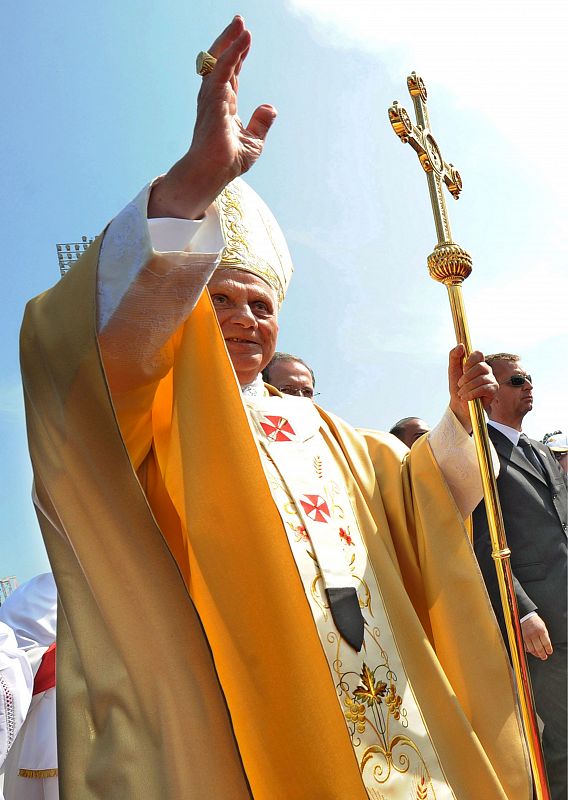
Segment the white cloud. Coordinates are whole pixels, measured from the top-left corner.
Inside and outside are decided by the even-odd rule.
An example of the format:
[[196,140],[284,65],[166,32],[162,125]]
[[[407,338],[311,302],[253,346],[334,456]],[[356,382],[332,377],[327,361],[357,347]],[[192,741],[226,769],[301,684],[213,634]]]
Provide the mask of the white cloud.
[[469,294],[468,306],[471,329],[482,333],[484,342],[479,345],[494,350],[511,349],[511,332],[514,331],[514,348],[521,352],[554,338],[568,335],[568,287],[560,268],[544,264],[535,264],[530,269],[514,273],[514,282],[501,274],[485,286]]
[[472,108],[486,117],[519,154],[519,166],[532,169],[557,196],[566,198],[559,160],[563,153],[562,137],[568,123],[568,107],[562,100],[568,65],[566,38],[568,6],[558,0],[416,0],[352,0],[348,3],[325,0],[288,0],[289,9],[312,22],[317,36],[336,48],[360,50],[379,57],[401,89],[398,99],[407,107],[411,104],[403,81],[412,68],[421,73],[430,89],[440,85],[452,93],[458,105]]

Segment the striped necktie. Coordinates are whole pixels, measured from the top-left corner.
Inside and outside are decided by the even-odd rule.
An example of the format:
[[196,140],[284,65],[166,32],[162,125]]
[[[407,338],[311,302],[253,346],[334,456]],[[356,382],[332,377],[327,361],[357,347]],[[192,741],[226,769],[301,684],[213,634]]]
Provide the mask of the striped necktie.
[[522,433],[519,438],[518,445],[527,459],[544,478],[545,476],[545,472],[543,467],[531,444],[531,443],[526,434]]

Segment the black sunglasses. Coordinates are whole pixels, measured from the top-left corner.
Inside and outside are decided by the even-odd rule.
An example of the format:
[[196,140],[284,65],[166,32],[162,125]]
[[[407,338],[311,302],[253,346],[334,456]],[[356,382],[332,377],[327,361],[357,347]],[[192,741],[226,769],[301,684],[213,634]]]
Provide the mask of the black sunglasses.
[[531,375],[527,374],[523,375],[517,374],[512,376],[507,380],[499,383],[501,385],[507,383],[512,385],[514,387],[519,387],[523,385],[528,381],[533,386],[533,381]]

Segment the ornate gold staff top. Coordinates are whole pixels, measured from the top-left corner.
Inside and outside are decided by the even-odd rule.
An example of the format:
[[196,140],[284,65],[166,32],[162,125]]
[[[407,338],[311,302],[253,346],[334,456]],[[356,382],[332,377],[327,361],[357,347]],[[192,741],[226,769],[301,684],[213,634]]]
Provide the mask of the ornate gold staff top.
[[[427,93],[423,80],[414,71],[407,79],[408,88],[414,103],[417,125],[413,124],[408,113],[395,101],[388,111],[392,127],[403,143],[408,143],[413,147],[426,174],[437,233],[438,243],[427,261],[431,277],[447,286],[457,341],[465,346],[466,358],[472,350],[460,284],[471,274],[472,260],[469,254],[453,242],[443,188],[444,182],[454,198],[458,200],[462,187],[461,177],[453,165],[445,162],[432,134],[426,105]],[[507,544],[482,402],[477,399],[469,402],[474,437],[480,468],[492,546],[509,643],[534,781],[538,800],[549,800],[550,796],[537,722],[512,577],[510,562],[510,551]]]

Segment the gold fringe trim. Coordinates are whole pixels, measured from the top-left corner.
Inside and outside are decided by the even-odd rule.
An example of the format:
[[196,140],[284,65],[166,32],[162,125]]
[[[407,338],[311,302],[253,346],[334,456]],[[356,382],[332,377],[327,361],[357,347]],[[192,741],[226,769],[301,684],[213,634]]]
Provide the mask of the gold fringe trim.
[[50,769],[33,770],[25,769],[20,769],[19,772],[20,777],[36,779],[40,779],[56,777],[58,776],[58,768],[52,768]]

